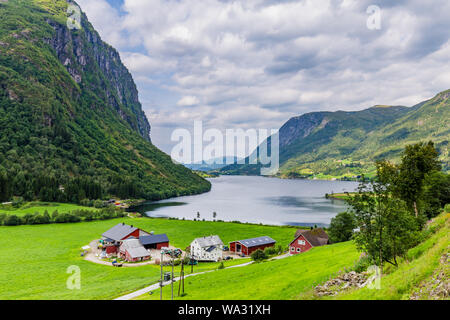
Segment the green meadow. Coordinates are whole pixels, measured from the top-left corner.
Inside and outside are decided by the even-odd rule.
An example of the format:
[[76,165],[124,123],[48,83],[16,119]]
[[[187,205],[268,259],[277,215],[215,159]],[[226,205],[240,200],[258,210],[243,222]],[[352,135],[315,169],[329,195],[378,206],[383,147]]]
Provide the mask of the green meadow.
[[[80,255],[81,247],[93,240],[100,238],[102,233],[117,224],[123,222],[156,233],[167,233],[172,245],[182,248],[186,248],[195,237],[218,234],[224,242],[265,235],[272,237],[279,243],[287,246],[294,236],[296,229],[292,227],[265,226],[246,224],[142,218],[123,218],[113,220],[60,224],[38,225],[28,225],[9,227],[4,226],[0,228],[0,299],[8,300],[13,299],[112,299],[157,282],[160,275],[159,266],[151,265],[138,267],[116,268],[85,261]],[[66,269],[74,264],[81,269],[81,290],[67,290],[66,282],[70,275]],[[194,267],[194,272],[216,269],[220,263],[205,263]],[[225,261],[225,266],[248,262],[248,259]],[[178,274],[180,266],[175,268]],[[185,269],[189,273],[191,268]]]
[[[181,298],[175,297],[176,299],[209,300],[213,299],[246,300],[250,299],[261,300],[285,300],[296,299],[303,292],[309,290],[315,285],[329,279],[329,276],[354,265],[359,255],[352,241],[328,246],[314,248],[308,252],[282,259],[256,263],[245,267],[225,269],[185,279],[185,296]],[[137,298],[138,300],[159,299],[159,294],[153,295],[146,294]],[[165,286],[163,292],[163,299],[170,299],[171,291],[170,286]]]
[[75,210],[91,210],[95,211],[99,209],[91,207],[82,206],[74,204],[66,203],[44,202],[30,202],[25,204],[19,208],[15,208],[10,205],[0,205],[0,214],[4,213],[7,214],[14,214],[18,216],[23,216],[26,214],[32,214],[37,213],[42,214],[46,211],[51,215],[56,209],[60,213],[67,213],[71,212]]

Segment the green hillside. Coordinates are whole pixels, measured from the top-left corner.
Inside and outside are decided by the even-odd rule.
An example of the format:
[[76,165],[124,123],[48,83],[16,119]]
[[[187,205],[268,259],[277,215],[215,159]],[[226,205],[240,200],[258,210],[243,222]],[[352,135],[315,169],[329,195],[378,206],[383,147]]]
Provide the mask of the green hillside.
[[66,27],[68,3],[64,0],[9,0],[0,2],[0,201],[8,201],[13,196],[21,196],[27,200],[39,199],[43,201],[78,202],[85,198],[94,199],[111,196],[130,198],[158,199],[204,192],[210,190],[210,183],[182,166],[174,164],[168,156],[152,145],[150,138],[150,126],[139,102],[137,90],[131,75],[121,61],[118,52],[102,40],[83,13],[81,21],[81,30]]
[[[318,247],[304,253],[283,259],[258,263],[245,267],[220,270],[186,279],[186,291],[187,295],[176,299],[193,300],[227,299],[234,300],[246,300],[250,299],[265,300],[319,299],[312,294],[314,287],[327,281],[340,273],[353,269],[360,255],[351,241],[336,244]],[[448,213],[443,213],[432,221],[423,232],[423,241],[417,246],[409,250],[406,258],[396,267],[390,266],[385,268],[385,273],[381,279],[381,290],[375,290],[367,288],[343,290],[336,296],[325,296],[321,299],[367,300],[380,299],[398,300],[403,299],[435,299],[429,293],[438,286],[437,279],[448,286],[449,274],[448,254],[450,217]],[[146,295],[138,297],[139,300],[159,299],[159,295]],[[163,291],[165,300],[170,298],[170,286],[166,286]]]
[[[350,178],[363,174],[373,173],[375,169],[373,164],[375,160],[385,158],[396,161],[400,153],[406,145],[429,140],[433,140],[440,153],[440,157],[445,171],[450,169],[448,142],[450,138],[450,90],[438,94],[434,98],[412,107],[390,106],[376,106],[362,111],[350,112],[339,111],[335,112],[315,112],[292,118],[281,127],[279,132],[280,142],[280,168],[278,175],[282,177],[295,178],[307,177],[328,178]],[[259,174],[261,167],[254,165],[232,165],[221,169],[222,173],[231,174]]]

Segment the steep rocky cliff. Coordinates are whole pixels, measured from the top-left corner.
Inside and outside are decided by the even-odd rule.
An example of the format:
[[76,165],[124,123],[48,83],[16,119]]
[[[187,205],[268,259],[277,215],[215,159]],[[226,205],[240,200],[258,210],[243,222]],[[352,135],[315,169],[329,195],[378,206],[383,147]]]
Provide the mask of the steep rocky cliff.
[[67,25],[68,3],[64,0],[8,0],[0,3],[0,200],[9,199],[13,196],[50,201],[79,201],[83,199],[111,196],[156,199],[204,192],[210,190],[210,183],[181,165],[174,164],[168,156],[153,146],[150,140],[150,125],[138,100],[138,92],[131,75],[121,61],[118,51],[102,41],[83,13],[80,29],[69,29]]
[[[55,29],[52,39],[42,39],[53,47],[59,60],[66,68],[76,83],[80,84],[82,89],[94,91],[98,94],[100,99],[107,101],[109,105],[118,113],[121,118],[129,123],[131,127],[139,132],[143,138],[150,140],[150,126],[138,99],[138,93],[134,82],[131,75],[127,69],[122,63],[119,54],[114,48],[103,42],[98,34],[93,28],[83,13],[81,19],[81,25],[82,29],[79,31],[71,31],[68,27],[49,18],[45,21]],[[89,77],[89,73],[97,74],[97,78],[93,81],[92,77]],[[87,81],[82,81],[86,78],[90,79]]]

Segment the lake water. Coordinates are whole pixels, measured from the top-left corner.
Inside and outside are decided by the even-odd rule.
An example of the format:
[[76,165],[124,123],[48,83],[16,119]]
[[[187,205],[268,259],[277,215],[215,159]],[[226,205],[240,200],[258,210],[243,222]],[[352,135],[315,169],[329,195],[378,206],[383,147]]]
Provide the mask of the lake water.
[[331,218],[338,213],[346,210],[346,205],[342,200],[325,199],[325,193],[354,191],[358,184],[354,182],[336,181],[302,180],[288,180],[275,178],[242,176],[222,176],[211,180],[212,188],[210,192],[200,195],[181,197],[155,202],[147,203],[132,210],[144,213],[151,217],[174,217],[192,220],[200,213],[200,219],[213,220],[213,212],[217,213],[216,220],[249,222],[276,225],[288,225],[309,226],[313,225],[324,226],[329,225]]

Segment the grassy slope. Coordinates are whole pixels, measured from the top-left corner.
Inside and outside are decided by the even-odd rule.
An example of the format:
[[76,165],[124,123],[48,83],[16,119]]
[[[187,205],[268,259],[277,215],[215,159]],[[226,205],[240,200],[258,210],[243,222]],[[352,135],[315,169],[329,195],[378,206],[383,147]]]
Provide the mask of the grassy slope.
[[432,226],[436,231],[433,235],[416,247],[411,249],[408,253],[408,261],[404,261],[395,269],[391,268],[390,273],[385,275],[381,280],[381,290],[372,290],[364,288],[339,295],[336,299],[349,299],[353,300],[370,299],[385,299],[392,300],[409,299],[412,293],[414,293],[422,282],[430,282],[430,281],[435,270],[440,268],[439,261],[441,257],[444,253],[448,253],[450,242],[449,234],[450,224],[450,214],[446,213],[436,218]]
[[[347,267],[351,267],[359,255],[352,242],[347,242],[328,246],[315,248],[305,253],[283,259],[254,264],[246,267],[221,270],[214,272],[186,279],[186,295],[183,299],[203,300],[218,299],[244,300],[253,299],[260,300],[275,299],[284,300],[295,299],[300,293],[309,289],[315,284],[327,279],[332,274]],[[160,295],[143,295],[138,299],[158,299]],[[170,297],[170,287],[165,287],[164,294],[166,299]]]
[[[98,265],[84,260],[79,256],[81,247],[100,237],[101,233],[120,222],[128,223],[148,231],[154,231],[158,233],[167,233],[173,245],[184,248],[196,237],[213,234],[218,234],[225,243],[232,240],[264,235],[270,236],[283,245],[287,245],[292,238],[296,229],[287,227],[274,227],[229,223],[184,221],[142,218],[134,219],[127,218],[113,220],[71,224],[7,227],[0,227],[0,294],[0,299],[110,299],[135,290],[156,282],[159,277],[159,268],[155,266],[146,266],[130,268],[115,268],[108,266]],[[70,265],[78,265],[81,269],[81,290],[68,290],[65,285],[69,275],[65,272]],[[217,268],[218,263],[196,266],[194,272]],[[248,261],[240,261],[226,262],[226,265]]]
[[88,210],[97,211],[98,209],[91,207],[87,207],[74,204],[64,203],[57,203],[31,202],[26,204],[19,208],[14,208],[8,204],[4,206],[0,205],[0,214],[4,213],[9,214],[14,214],[18,216],[22,216],[26,214],[33,214],[37,212],[41,214],[47,210],[50,215],[56,210],[60,213],[68,213],[75,210]]

